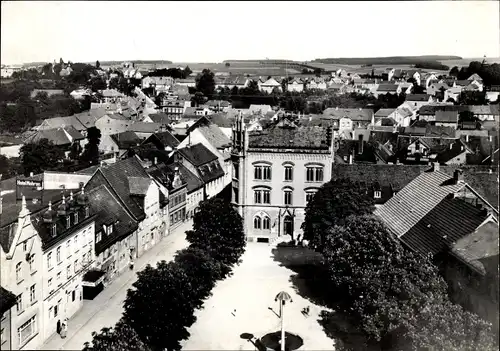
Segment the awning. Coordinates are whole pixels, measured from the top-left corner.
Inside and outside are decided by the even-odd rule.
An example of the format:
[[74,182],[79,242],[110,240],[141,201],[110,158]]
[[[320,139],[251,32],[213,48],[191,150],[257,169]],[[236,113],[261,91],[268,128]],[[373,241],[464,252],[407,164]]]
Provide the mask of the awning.
[[101,283],[105,278],[105,272],[98,270],[89,270],[83,277],[82,286],[93,287],[95,287]]

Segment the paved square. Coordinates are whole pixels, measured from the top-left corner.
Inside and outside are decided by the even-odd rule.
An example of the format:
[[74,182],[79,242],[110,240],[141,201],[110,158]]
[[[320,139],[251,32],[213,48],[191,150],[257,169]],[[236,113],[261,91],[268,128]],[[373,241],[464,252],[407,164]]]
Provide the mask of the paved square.
[[[240,338],[241,333],[251,333],[256,337],[260,337],[268,333],[280,330],[280,319],[267,307],[272,307],[276,313],[280,313],[278,303],[273,300],[280,291],[288,292],[294,302],[286,304],[284,314],[286,331],[297,334],[303,338],[304,344],[299,350],[334,350],[334,341],[326,336],[318,322],[318,315],[322,308],[313,304],[296,294],[289,277],[295,272],[280,266],[279,262],[274,261],[272,251],[273,247],[263,243],[248,243],[245,253],[242,258],[243,262],[233,270],[234,275],[219,283],[212,291],[213,295],[205,302],[203,309],[196,312],[197,320],[189,330],[191,337],[183,344],[183,350],[255,350],[255,346],[250,342]],[[310,312],[307,318],[300,312],[305,306],[310,306]]]

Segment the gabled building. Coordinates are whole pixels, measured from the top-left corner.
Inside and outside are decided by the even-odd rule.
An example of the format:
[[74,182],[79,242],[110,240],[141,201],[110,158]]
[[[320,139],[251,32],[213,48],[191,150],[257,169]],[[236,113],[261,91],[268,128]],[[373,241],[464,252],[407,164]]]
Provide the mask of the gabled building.
[[413,105],[415,109],[419,109],[422,106],[427,105],[433,102],[434,101],[431,95],[427,94],[410,94],[406,96],[406,102]]
[[376,96],[388,94],[399,94],[401,93],[401,89],[400,85],[392,84],[379,84],[374,94]]
[[224,169],[223,187],[228,186],[232,180],[232,168],[230,148],[231,148],[231,141],[227,136],[220,128],[205,117],[202,117],[187,129],[187,137],[178,145],[178,149],[199,143],[203,144],[207,149],[218,157],[219,163]]
[[271,94],[275,89],[280,92],[282,92],[282,87],[280,83],[273,78],[271,78],[265,81],[266,82],[261,83],[259,87],[261,91]]
[[344,132],[352,132],[356,128],[366,128],[370,124],[374,124],[374,113],[372,109],[339,108],[337,107],[335,108],[328,108],[324,110],[322,119],[326,119],[331,120],[333,124],[332,125],[335,132],[334,137]]
[[225,172],[220,163],[217,155],[213,153],[201,143],[198,143],[193,145],[190,144],[178,149],[174,154],[175,161],[181,163],[189,170],[203,181],[205,194],[204,199],[214,197],[221,193],[225,186],[224,181]]
[[302,92],[304,89],[304,84],[305,84],[301,78],[295,78],[293,79],[287,83],[287,90],[291,92]]
[[375,215],[379,216],[393,234],[398,237],[407,248],[422,256],[430,255],[439,266],[451,289],[452,299],[460,303],[466,308],[480,315],[484,318],[498,325],[498,245],[494,246],[498,239],[498,211],[470,185],[464,181],[461,170],[456,170],[452,176],[440,171],[438,165],[434,165],[433,170],[421,174],[382,206],[375,210]]
[[161,201],[160,190],[158,186],[145,171],[138,158],[134,156],[117,162],[113,164],[100,167],[86,184],[85,189],[89,191],[104,184],[119,201],[133,219],[138,222],[138,243],[134,253],[134,257],[138,257],[158,243],[167,233],[167,226],[165,222],[165,217],[168,216],[167,209]]
[[285,234],[295,239],[301,232],[300,226],[304,220],[304,211],[307,203],[323,183],[331,178],[331,165],[333,157],[333,138],[331,129],[319,127],[272,128],[256,133],[249,133],[245,128],[243,119],[240,115],[233,129],[233,203],[244,220],[245,234],[248,240],[270,242]]
[[24,141],[25,144],[30,143],[37,143],[43,139],[47,139],[55,145],[63,149],[67,158],[69,154],[72,146],[77,143],[82,150],[87,141],[83,135],[71,126],[66,127],[62,127],[51,129],[46,129],[38,130],[29,135]]

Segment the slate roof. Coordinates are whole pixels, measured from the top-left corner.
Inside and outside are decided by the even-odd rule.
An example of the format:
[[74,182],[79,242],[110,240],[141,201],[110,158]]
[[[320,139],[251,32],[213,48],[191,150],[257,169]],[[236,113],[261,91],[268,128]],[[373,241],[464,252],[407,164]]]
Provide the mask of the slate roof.
[[137,134],[131,131],[126,131],[124,132],[111,135],[110,134],[111,139],[116,143],[120,150],[121,149],[128,149],[132,147],[136,146],[142,142],[142,139],[137,136]]
[[173,149],[177,147],[180,143],[180,142],[173,134],[168,131],[162,131],[164,132],[159,132],[152,135],[146,139],[143,143],[144,144],[151,143],[155,144],[157,148],[165,149],[168,146]]
[[162,125],[169,125],[171,122],[171,120],[167,114],[163,113],[157,113],[153,114],[149,114],[149,116],[153,122]]
[[43,120],[42,124],[40,127],[44,129],[50,129],[64,127],[72,126],[74,128],[79,131],[83,131],[87,129],[85,125],[81,123],[75,114],[71,116],[61,117],[56,117]]
[[329,146],[326,143],[326,128],[314,126],[314,127],[282,128],[276,127],[267,129],[260,132],[253,132],[249,133],[249,148],[283,148],[292,149],[297,148],[318,149],[327,150]]
[[483,274],[487,273],[482,261],[480,260],[494,256],[498,256],[499,252],[499,228],[498,224],[492,221],[488,221],[482,225],[473,233],[468,234],[451,245],[451,253],[459,257],[469,265]]
[[[224,132],[216,125],[207,120],[208,123],[204,123],[199,125],[197,129],[199,130],[202,135],[206,138],[209,143],[218,149],[223,149],[228,147],[232,144],[230,140]],[[190,130],[195,126],[193,125]]]
[[178,167],[181,177],[187,184],[187,192],[188,194],[199,189],[203,187],[203,182],[199,177],[194,174],[186,167],[183,164],[179,162],[175,162],[170,165],[169,166],[170,169],[175,169],[175,167]]
[[436,204],[432,209],[423,216],[406,232],[400,237],[402,241],[413,250],[423,255],[427,255],[429,253],[433,256],[448,249],[452,243],[474,232],[478,227],[488,216],[486,212],[469,203],[461,199],[444,197],[440,202]]
[[98,108],[92,109],[73,115],[82,125],[86,128],[94,127],[96,121],[107,114],[107,112],[105,108],[100,107]]
[[436,122],[447,123],[458,123],[458,119],[459,115],[458,111],[436,111],[435,116],[435,120]]
[[361,121],[370,122],[372,118],[373,114],[373,109],[367,109],[345,108],[328,108],[324,110],[323,115],[331,117],[333,119],[338,119],[346,117],[354,121]]
[[500,105],[496,104],[491,104],[493,105],[470,105],[468,106],[468,110],[474,113],[479,115],[482,114],[490,114],[497,115],[497,117],[500,113]]
[[178,150],[179,153],[191,163],[196,167],[198,167],[211,162],[218,159],[216,155],[215,155],[207,148],[203,144],[199,143],[198,144],[192,145]]
[[[38,142],[43,139],[47,139],[56,145],[67,145],[71,144],[74,140],[80,140],[85,139],[83,135],[71,126],[67,126],[58,128],[38,130],[26,138],[24,142],[27,143],[34,143]],[[74,139],[72,141],[70,137]]]
[[451,193],[455,193],[467,186],[462,182],[454,183],[451,176],[441,171],[430,171],[423,172],[418,176],[391,199],[381,207],[376,209],[374,213],[379,216],[394,233],[399,237],[401,237],[410,231],[421,220]]
[[410,101],[425,102],[429,101],[429,99],[431,95],[427,94],[408,94],[406,97],[406,101]]
[[395,92],[397,91],[399,86],[394,84],[379,84],[378,88],[377,86],[377,91],[384,92]]
[[161,127],[161,124],[157,123],[143,122],[137,122],[137,121],[131,124],[130,124],[127,130],[130,131],[142,133],[154,133],[158,131]]
[[396,111],[396,109],[392,108],[382,108],[377,111],[374,116],[376,117],[374,118],[382,118],[390,116],[392,113]]
[[145,196],[147,193],[148,189],[151,184],[151,180],[150,178],[140,177],[136,177],[132,176],[127,178],[129,187],[130,194],[133,195]]
[[123,204],[137,220],[142,220],[144,217],[144,211],[142,202],[131,194],[129,184],[128,177],[134,177],[149,178],[148,174],[143,168],[139,161],[136,157],[131,157],[126,159],[118,161],[114,164],[110,164],[100,168],[86,185],[91,189],[106,182],[108,187],[113,191]]
[[[101,230],[101,240],[95,243],[95,249],[97,256],[118,241],[126,237],[138,229],[138,224],[126,211],[119,201],[105,185],[101,185],[88,191],[89,202],[91,211],[96,214],[95,221],[95,230],[97,234]],[[109,225],[113,223],[113,231],[109,235],[103,231],[103,225]]]
[[456,139],[451,145],[451,149],[450,147],[446,147],[445,149],[438,153],[437,158],[436,156],[436,161],[442,164],[444,164],[450,161],[454,158],[467,151],[464,144],[459,140],[461,139]]
[[[186,179],[180,174],[181,185],[176,188],[173,187],[173,183],[175,172],[175,166],[170,167],[163,163],[157,164],[148,168],[147,172],[155,179],[169,190],[169,192],[172,192],[187,185]],[[179,170],[180,172],[180,167]]]

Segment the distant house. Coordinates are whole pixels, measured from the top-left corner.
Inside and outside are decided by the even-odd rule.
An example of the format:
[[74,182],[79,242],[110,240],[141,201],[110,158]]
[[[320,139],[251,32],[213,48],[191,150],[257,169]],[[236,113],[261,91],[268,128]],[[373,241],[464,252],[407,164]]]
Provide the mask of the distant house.
[[258,105],[252,104],[251,106],[250,104],[249,110],[250,114],[259,114],[264,115],[269,112],[274,110],[272,108],[270,105]]
[[65,127],[37,130],[25,138],[24,143],[36,143],[43,139],[46,139],[53,143],[53,144],[62,148],[65,153],[66,157],[68,157],[70,150],[71,146],[76,143],[83,149],[87,141],[81,133],[71,126],[65,126]]
[[393,84],[379,84],[376,90],[375,95],[378,96],[388,94],[400,94],[401,92],[401,88],[399,85]]
[[149,76],[142,78],[141,84],[143,89],[147,88],[152,87],[156,90],[156,92],[168,91],[174,84],[174,79],[171,77],[157,77]]
[[20,156],[20,150],[23,145],[23,141],[20,137],[6,136],[0,136],[0,155],[3,155],[8,158],[16,158]]
[[410,94],[406,96],[406,102],[407,102],[414,105],[415,109],[420,109],[421,106],[427,105],[433,102],[434,101],[431,95],[427,94]]
[[148,145],[150,144],[155,146],[159,150],[166,151],[169,153],[173,152],[179,146],[180,142],[171,132],[167,131],[162,131],[152,135],[142,142],[142,145]]
[[111,114],[103,116],[95,122],[95,126],[101,131],[101,135],[110,135],[119,133],[127,131],[130,124],[132,124],[132,120],[120,114],[114,113],[116,114]]
[[[149,114],[147,117],[148,121],[159,124],[161,127],[166,128],[172,123],[172,119],[165,113],[157,113],[153,114]],[[146,120],[147,119],[143,120],[146,121]]]
[[113,103],[121,101],[125,96],[125,95],[118,91],[114,89],[106,89],[101,91],[102,98],[102,102]]
[[134,121],[135,122],[131,123],[127,129],[127,131],[134,132],[137,136],[143,140],[155,133],[161,131],[162,131],[163,128],[161,124],[157,123],[146,122]]
[[282,87],[280,83],[275,80],[277,79],[271,78],[267,80],[260,85],[260,90],[269,94],[270,94],[276,89],[280,92],[282,92]]
[[287,90],[291,92],[302,92],[304,89],[304,83],[302,79],[298,78],[294,78],[294,79],[287,83]]
[[355,128],[366,128],[370,124],[374,124],[374,115],[373,110],[369,109],[346,109],[336,107],[338,108],[327,108],[323,113],[322,119],[328,120],[332,122],[332,126],[334,130],[334,137],[338,136],[344,133],[352,134]]
[[310,90],[317,89],[321,90],[325,90],[327,89],[327,85],[324,79],[319,77],[314,77],[310,79],[309,79],[306,84],[306,89]]
[[179,79],[175,81],[175,84],[178,85],[189,87],[196,87],[196,82],[195,78],[187,78],[185,79]]
[[250,80],[249,78],[245,76],[239,75],[240,76],[218,77],[217,78],[215,84],[216,89],[225,88],[232,89],[236,87],[236,88],[240,89],[248,87]]
[[374,115],[374,124],[378,126],[382,126],[382,120],[387,119],[391,119],[395,122],[393,123],[396,124],[396,119],[395,119],[397,111],[393,108],[382,108],[384,109],[379,109]]
[[406,73],[406,79],[408,80],[411,78],[415,79],[416,83],[419,85],[421,85],[421,75],[419,71],[415,70],[408,70]]
[[89,89],[76,89],[78,90],[74,90],[69,94],[76,100],[82,100],[86,97],[90,97],[92,95],[92,91]]
[[119,133],[109,136],[111,142],[109,146],[106,141],[102,149],[105,153],[114,153],[117,158],[121,158],[124,154],[128,152],[129,149],[138,146],[142,142],[142,138],[141,138],[135,133],[131,131],[127,131],[125,132]]
[[231,102],[223,100],[211,100],[206,103],[206,105],[214,112],[227,112],[232,106]]

